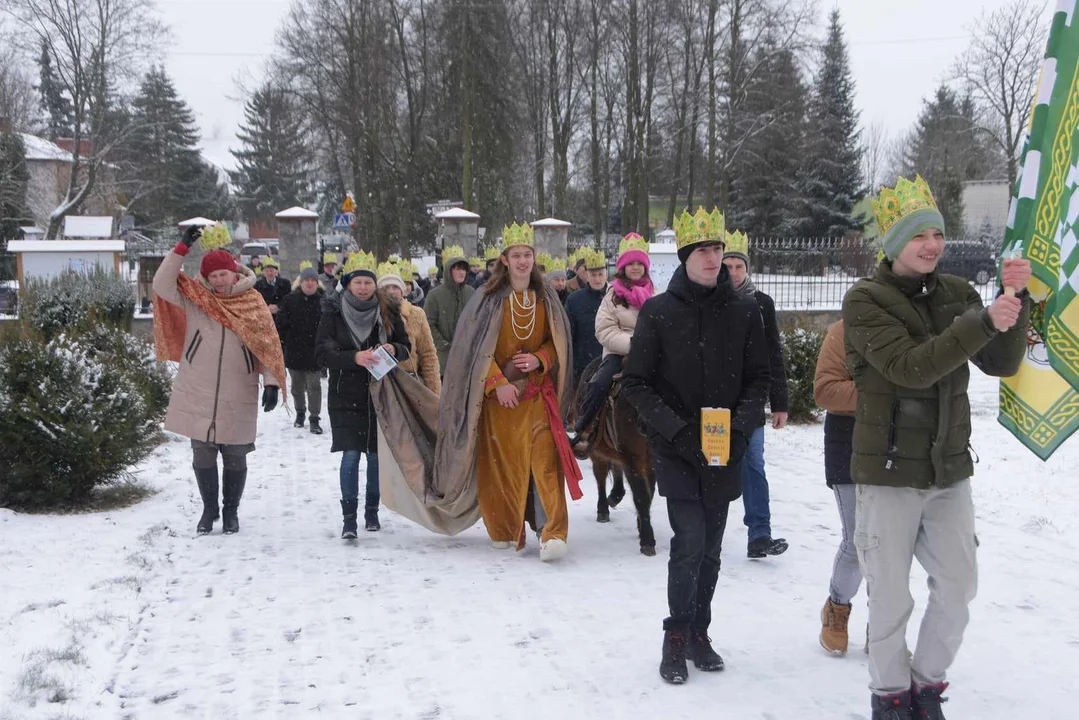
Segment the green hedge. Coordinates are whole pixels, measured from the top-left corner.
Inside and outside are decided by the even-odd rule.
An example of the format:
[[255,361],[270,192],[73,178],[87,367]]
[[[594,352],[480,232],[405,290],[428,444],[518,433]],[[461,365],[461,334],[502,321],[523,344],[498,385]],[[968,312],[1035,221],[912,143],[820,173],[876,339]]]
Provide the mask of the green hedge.
[[813,383],[817,359],[825,333],[799,328],[781,332],[785,365],[789,390],[789,422],[794,423],[807,423],[816,422],[819,411],[814,398]]
[[19,316],[25,326],[40,331],[48,340],[69,329],[101,324],[130,330],[135,307],[135,294],[131,284],[113,271],[95,266],[92,270],[81,274],[73,273],[45,279],[32,277],[24,280],[20,291]]

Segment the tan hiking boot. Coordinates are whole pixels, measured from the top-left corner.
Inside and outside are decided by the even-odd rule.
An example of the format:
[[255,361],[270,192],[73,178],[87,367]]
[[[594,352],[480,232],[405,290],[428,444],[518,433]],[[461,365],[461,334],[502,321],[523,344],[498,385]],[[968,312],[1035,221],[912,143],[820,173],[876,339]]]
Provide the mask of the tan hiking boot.
[[848,633],[848,623],[852,605],[844,605],[835,603],[829,598],[821,612],[822,628],[819,640],[822,647],[831,654],[841,656],[846,655],[849,640]]

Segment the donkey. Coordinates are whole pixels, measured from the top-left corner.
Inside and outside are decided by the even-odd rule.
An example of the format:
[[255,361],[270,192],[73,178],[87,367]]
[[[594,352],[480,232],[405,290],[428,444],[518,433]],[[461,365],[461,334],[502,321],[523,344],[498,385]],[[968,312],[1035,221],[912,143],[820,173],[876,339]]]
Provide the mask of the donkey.
[[[655,489],[655,481],[650,448],[646,439],[639,429],[639,417],[635,409],[619,395],[617,382],[596,420],[597,426],[589,455],[598,489],[597,522],[610,522],[610,508],[616,506],[626,494],[622,474],[628,479],[637,515],[640,552],[646,556],[656,556],[655,537],[650,518],[650,511]],[[587,384],[599,367],[601,359],[597,358],[590,363],[581,375],[573,405],[574,416],[583,398]],[[614,485],[609,497],[606,490],[606,479],[609,472],[614,474]]]

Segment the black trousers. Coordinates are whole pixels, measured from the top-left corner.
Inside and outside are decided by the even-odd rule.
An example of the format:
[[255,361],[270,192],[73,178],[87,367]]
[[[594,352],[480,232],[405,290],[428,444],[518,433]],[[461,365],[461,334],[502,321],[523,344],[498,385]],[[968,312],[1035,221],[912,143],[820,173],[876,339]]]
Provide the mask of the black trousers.
[[711,621],[711,604],[719,576],[722,541],[728,514],[729,502],[708,508],[699,500],[687,500],[667,499],[668,514],[673,533],[668,571],[668,599],[670,615],[664,622],[664,630],[685,631],[691,628],[707,630]]
[[615,375],[621,370],[623,355],[609,354],[601,362],[597,370],[589,382],[581,406],[575,427],[575,431],[579,433],[592,424],[611,388]]

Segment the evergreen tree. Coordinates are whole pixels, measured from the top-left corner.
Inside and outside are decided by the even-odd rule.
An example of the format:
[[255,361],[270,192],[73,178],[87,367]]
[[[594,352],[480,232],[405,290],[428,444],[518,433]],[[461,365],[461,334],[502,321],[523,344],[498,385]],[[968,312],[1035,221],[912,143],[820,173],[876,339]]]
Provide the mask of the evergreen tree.
[[295,103],[285,91],[266,84],[254,92],[244,106],[245,122],[237,133],[242,145],[241,150],[230,150],[239,167],[229,175],[245,219],[272,218],[277,212],[295,205],[307,206],[313,198],[310,177],[310,154],[306,143],[303,117]]
[[235,206],[229,193],[229,189],[220,169],[200,157],[197,166],[188,186],[190,192],[183,200],[183,204],[179,206],[178,216],[185,218],[197,216],[223,220],[235,217]]
[[25,160],[25,144],[19,133],[0,133],[0,250],[5,250],[7,240],[16,238],[20,225],[30,224],[29,212],[26,205],[29,175]]
[[192,208],[197,206],[199,184],[205,182],[203,163],[197,145],[200,138],[193,112],[177,92],[171,80],[161,67],[149,71],[142,81],[129,111],[136,132],[121,155],[129,170],[127,206],[142,227],[152,229],[170,226],[186,217]]
[[41,107],[45,115],[46,125],[46,136],[49,140],[54,141],[62,137],[73,137],[73,107],[71,101],[64,91],[56,76],[48,46],[43,43],[41,49],[41,53],[38,59],[40,83],[36,87],[40,96]]
[[732,171],[732,183],[728,219],[731,227],[741,229],[752,237],[796,234],[799,228],[797,182],[805,136],[805,118],[807,89],[802,80],[792,52],[787,50],[777,52],[772,48],[764,48],[760,51],[762,66],[749,86],[741,110],[747,116],[745,120],[768,125],[763,130],[749,138]]
[[863,224],[853,213],[854,206],[864,195],[862,172],[862,151],[859,140],[858,113],[854,108],[854,84],[838,9],[831,12],[828,38],[824,47],[823,60],[816,77],[810,105],[806,150],[798,188],[804,204],[801,233],[808,236],[827,237],[841,236],[852,230],[860,230]]
[[920,173],[928,182],[944,218],[947,232],[951,234],[962,234],[964,209],[962,200],[963,182],[1005,177],[1005,161],[988,137],[978,132],[975,120],[975,108],[969,97],[962,98],[943,84],[937,90],[933,99],[926,102],[909,140],[903,158],[904,173],[912,178]]

